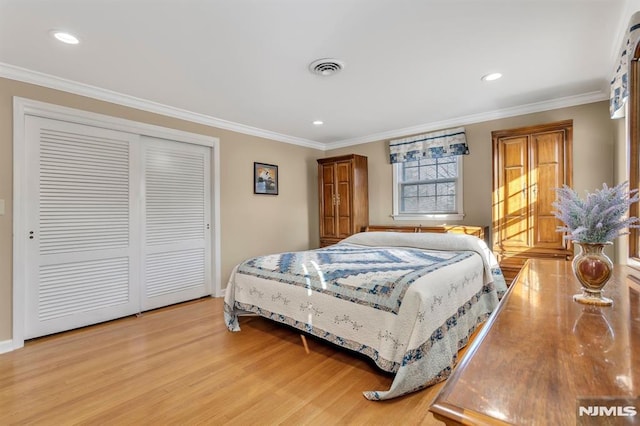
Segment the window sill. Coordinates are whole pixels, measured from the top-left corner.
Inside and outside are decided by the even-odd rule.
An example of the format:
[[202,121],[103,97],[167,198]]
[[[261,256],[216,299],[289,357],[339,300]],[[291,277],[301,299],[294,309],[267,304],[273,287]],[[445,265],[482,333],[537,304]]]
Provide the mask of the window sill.
[[637,270],[640,270],[640,259],[638,258],[633,257],[627,259],[627,266]]
[[392,215],[393,221],[417,221],[421,220],[440,221],[452,221],[463,220],[465,214],[398,214],[396,215]]

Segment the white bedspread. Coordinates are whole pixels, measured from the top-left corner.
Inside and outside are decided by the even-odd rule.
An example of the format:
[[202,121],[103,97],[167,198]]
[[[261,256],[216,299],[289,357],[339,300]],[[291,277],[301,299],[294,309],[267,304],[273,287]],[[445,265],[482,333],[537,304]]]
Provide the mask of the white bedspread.
[[428,386],[447,378],[457,360],[457,353],[477,326],[491,314],[506,289],[504,279],[495,258],[482,240],[468,235],[448,234],[371,232],[356,234],[333,246],[305,252],[275,254],[247,260],[233,269],[225,294],[225,321],[230,330],[239,331],[238,313],[251,312],[294,327],[370,357],[381,369],[395,374],[391,388],[386,391],[368,391],[363,393],[370,400],[390,399]]

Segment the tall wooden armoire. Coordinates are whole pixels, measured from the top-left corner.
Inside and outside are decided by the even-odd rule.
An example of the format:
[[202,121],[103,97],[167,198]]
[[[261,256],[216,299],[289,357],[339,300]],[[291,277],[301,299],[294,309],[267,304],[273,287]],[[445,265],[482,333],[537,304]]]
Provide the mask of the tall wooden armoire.
[[496,131],[492,132],[493,146],[493,248],[508,283],[514,278],[528,258],[539,257],[568,259],[573,254],[570,246],[563,238],[563,234],[556,231],[561,222],[554,217],[552,204],[556,198],[555,188],[572,184],[572,120],[522,128]]
[[352,154],[348,155],[328,158],[318,159],[318,164],[320,227],[320,246],[322,247],[334,244],[347,237],[360,231],[369,224],[368,187],[368,176],[367,157],[359,155]]

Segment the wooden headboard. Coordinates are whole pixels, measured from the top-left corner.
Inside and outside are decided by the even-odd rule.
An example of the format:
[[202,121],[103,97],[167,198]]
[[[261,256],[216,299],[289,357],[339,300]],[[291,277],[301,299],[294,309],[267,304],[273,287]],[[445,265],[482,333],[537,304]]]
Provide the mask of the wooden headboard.
[[383,225],[370,225],[363,228],[363,232],[394,232],[417,233],[459,233],[473,235],[483,240],[487,241],[488,233],[485,233],[485,227],[478,226],[458,225],[424,226],[405,226]]

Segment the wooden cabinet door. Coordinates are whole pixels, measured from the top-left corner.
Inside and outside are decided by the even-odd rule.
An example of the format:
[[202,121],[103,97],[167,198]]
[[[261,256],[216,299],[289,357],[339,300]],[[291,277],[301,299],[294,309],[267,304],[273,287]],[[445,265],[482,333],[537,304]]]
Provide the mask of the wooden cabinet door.
[[497,214],[499,244],[504,247],[528,247],[530,243],[530,215],[528,199],[529,182],[528,165],[528,156],[529,136],[498,139],[496,149],[498,167],[497,172],[497,185],[495,199]]
[[335,167],[336,171],[336,188],[337,198],[336,202],[337,212],[337,230],[336,235],[340,238],[344,238],[351,235],[352,213],[351,205],[352,195],[351,193],[352,189],[352,161],[346,161],[344,162],[338,162]]
[[320,224],[320,238],[331,237],[336,237],[337,233],[336,222],[337,224],[335,200],[337,196],[335,190],[336,185],[335,168],[335,163],[321,164],[321,179],[320,184],[321,198],[322,220]]
[[320,222],[320,246],[327,246],[335,243],[357,232],[368,225],[368,180],[367,157],[354,154],[318,159],[318,167]]
[[529,193],[530,197],[529,202],[532,208],[533,232],[532,238],[534,247],[549,249],[561,249],[566,247],[562,233],[556,232],[557,227],[562,223],[553,215],[554,209],[552,205],[556,198],[555,188],[559,188],[566,182],[564,152],[565,131],[554,131],[531,135],[531,168],[533,180]]

